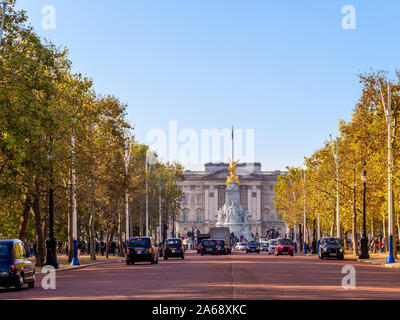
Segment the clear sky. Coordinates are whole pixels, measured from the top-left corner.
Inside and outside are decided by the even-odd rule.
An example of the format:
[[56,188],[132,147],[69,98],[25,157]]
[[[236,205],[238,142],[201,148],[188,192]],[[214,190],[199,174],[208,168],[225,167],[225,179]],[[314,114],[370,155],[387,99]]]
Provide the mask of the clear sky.
[[[399,65],[400,41],[400,1],[352,0],[341,1],[311,0],[296,1],[288,0],[118,0],[114,1],[92,0],[18,0],[18,7],[26,10],[35,29],[58,45],[68,47],[74,70],[93,78],[98,93],[115,95],[128,104],[128,117],[135,130],[136,139],[146,143],[146,135],[151,129],[158,128],[168,133],[169,121],[177,120],[178,130],[191,128],[200,134],[201,129],[220,129],[234,127],[254,130],[255,144],[255,160],[261,162],[265,170],[284,169],[286,165],[302,165],[304,156],[312,154],[331,134],[336,137],[339,118],[348,120],[361,92],[357,74],[371,70],[386,69],[393,73]],[[356,30],[342,29],[342,8],[346,5],[353,5],[356,11]],[[53,5],[56,10],[56,29],[43,29],[41,8],[46,5]],[[188,168],[200,169],[199,165]]]

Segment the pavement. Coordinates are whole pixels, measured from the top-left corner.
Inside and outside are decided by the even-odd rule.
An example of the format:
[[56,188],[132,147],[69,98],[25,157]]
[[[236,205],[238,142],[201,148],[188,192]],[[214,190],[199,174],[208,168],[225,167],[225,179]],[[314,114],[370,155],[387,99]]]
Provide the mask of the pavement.
[[[337,260],[330,259],[320,260],[315,256],[296,255],[292,257],[288,256],[270,256],[265,253],[257,254],[247,254],[243,252],[235,252],[230,255],[213,256],[209,255],[201,256],[192,252],[187,254],[184,260],[176,259],[160,260],[160,264],[139,263],[128,266],[123,261],[89,266],[83,269],[67,271],[56,273],[56,290],[44,290],[41,286],[42,275],[38,275],[35,289],[24,288],[21,292],[11,289],[0,289],[0,299],[88,300],[100,299],[113,300],[137,299],[152,300],[214,300],[253,299],[264,300],[287,299],[317,299],[321,300],[364,299],[400,299],[400,275],[399,271],[357,261],[353,259]],[[343,289],[342,281],[346,274],[342,272],[344,266],[353,266],[355,270],[355,289]]]
[[[109,255],[107,259],[106,256],[97,255],[95,260],[91,260],[89,255],[82,255],[78,257],[80,265],[78,266],[72,266],[70,262],[66,261],[68,257],[64,254],[57,254],[57,261],[60,267],[56,270],[57,272],[75,269],[79,269],[99,264],[118,262],[125,261],[124,257],[120,257],[116,255]],[[39,267],[35,267],[36,273],[41,273],[41,268]],[[33,262],[36,260],[33,257],[29,259]]]

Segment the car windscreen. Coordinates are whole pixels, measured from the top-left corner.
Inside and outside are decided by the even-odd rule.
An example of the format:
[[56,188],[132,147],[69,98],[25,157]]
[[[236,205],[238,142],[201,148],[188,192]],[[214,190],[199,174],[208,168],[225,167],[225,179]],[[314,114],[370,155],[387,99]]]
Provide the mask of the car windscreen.
[[248,242],[248,245],[251,246],[259,246],[259,244],[260,243],[256,242],[252,241],[254,242]]
[[11,253],[10,246],[11,246],[10,243],[0,243],[0,259],[8,259],[10,256],[10,251]]
[[275,240],[271,240],[270,243],[270,245],[276,245],[277,241]]
[[225,242],[223,241],[225,240],[216,240],[217,245],[219,246],[223,246]]
[[278,239],[278,244],[281,245],[292,245],[292,241],[289,239],[280,239],[279,241]]
[[176,246],[180,247],[181,245],[181,240],[177,239],[170,239],[166,241],[166,246]]
[[216,243],[216,241],[214,240],[203,240],[202,244],[205,245],[215,245]]
[[149,247],[150,245],[150,239],[148,238],[133,238],[135,239],[131,239],[129,243],[129,246],[142,247]]
[[341,245],[341,241],[338,239],[324,239],[322,242],[322,244],[326,245],[330,245],[339,246]]

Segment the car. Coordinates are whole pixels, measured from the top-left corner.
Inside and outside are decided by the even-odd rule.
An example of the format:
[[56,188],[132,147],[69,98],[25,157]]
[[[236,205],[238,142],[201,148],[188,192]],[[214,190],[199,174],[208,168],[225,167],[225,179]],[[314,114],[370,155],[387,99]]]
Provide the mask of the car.
[[246,244],[242,242],[240,242],[236,244],[235,249],[236,250],[240,251],[244,251],[246,248]]
[[33,265],[26,253],[23,242],[17,239],[0,239],[0,286],[5,287],[14,287],[18,290],[21,290],[26,283],[29,288],[34,288],[35,282],[35,274]]
[[275,248],[275,255],[277,256],[285,254],[292,256],[294,255],[294,247],[291,239],[287,238],[278,238],[277,240],[277,244]]
[[342,260],[344,259],[344,250],[342,241],[340,238],[329,237],[325,237],[320,240],[319,254],[319,258],[322,259],[329,257],[333,257]]
[[216,240],[217,246],[217,254],[226,254],[224,255],[228,254],[228,249],[225,244],[225,241],[223,240]]
[[277,239],[270,239],[269,242],[268,254],[271,255],[269,254],[273,254],[275,253],[275,249],[277,244]]
[[202,257],[205,254],[213,254],[213,255],[217,254],[217,244],[216,240],[207,239],[203,239],[200,246],[200,253]]
[[181,239],[179,238],[172,238],[166,240],[164,251],[164,260],[168,260],[168,258],[170,258],[174,257],[184,259],[185,255],[185,250]]
[[268,252],[269,244],[267,242],[263,242],[261,243],[260,244],[260,250],[263,251]]
[[255,252],[259,254],[260,252],[260,247],[259,242],[255,241],[250,241],[247,243],[246,252],[246,253],[253,252]]
[[149,262],[152,264],[157,264],[159,257],[158,246],[154,242],[154,240],[150,237],[134,237],[129,240],[126,255],[126,265],[134,264],[137,262]]

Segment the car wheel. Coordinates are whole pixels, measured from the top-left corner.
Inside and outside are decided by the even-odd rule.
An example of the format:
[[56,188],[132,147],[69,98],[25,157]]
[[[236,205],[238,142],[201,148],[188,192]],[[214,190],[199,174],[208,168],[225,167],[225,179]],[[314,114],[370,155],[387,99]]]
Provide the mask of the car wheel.
[[201,253],[201,256],[203,256],[203,253]]
[[164,260],[168,260],[168,258],[165,254],[164,256]]
[[131,261],[130,263],[130,260],[126,260],[126,265],[130,265]]
[[184,259],[184,255],[182,255],[181,257],[182,261]]
[[324,255],[321,255],[320,258],[322,261],[324,259]]
[[339,257],[339,260],[344,260],[344,256],[343,255]]
[[35,284],[35,283],[34,279],[33,281],[29,282],[28,285],[29,288],[34,288]]
[[21,276],[17,282],[16,281],[15,288],[18,290],[22,290],[24,284],[24,280],[22,276]]

